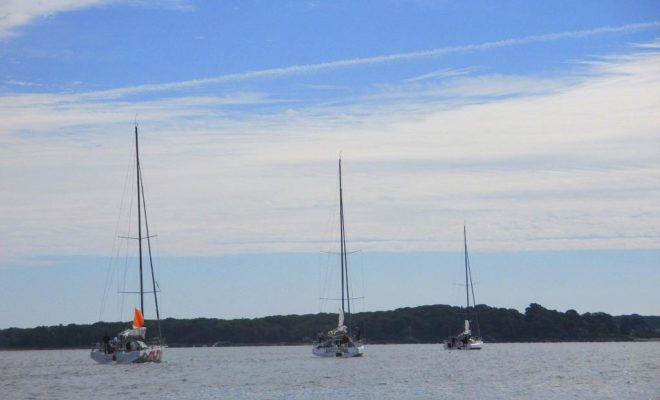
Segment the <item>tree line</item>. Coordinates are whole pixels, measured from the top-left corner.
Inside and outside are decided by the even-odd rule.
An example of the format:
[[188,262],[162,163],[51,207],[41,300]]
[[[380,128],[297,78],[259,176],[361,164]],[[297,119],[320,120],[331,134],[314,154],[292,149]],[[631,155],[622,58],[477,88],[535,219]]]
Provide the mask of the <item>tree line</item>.
[[[485,342],[604,341],[614,341],[656,338],[660,337],[660,316],[641,316],[636,314],[615,316],[604,313],[579,313],[574,310],[563,312],[547,309],[538,304],[531,303],[522,314],[514,309],[498,308],[480,305],[470,310],[473,334],[480,333]],[[321,313],[317,314],[272,316],[262,318],[225,320],[208,318],[182,319],[167,318],[160,322],[166,343],[171,346],[250,345],[302,344],[311,342],[317,333],[331,329],[337,325],[337,314]],[[430,305],[385,311],[355,313],[350,317],[353,330],[359,329],[363,338],[369,343],[436,343],[461,331],[466,317],[465,308],[445,305]],[[98,322],[93,324],[81,325],[75,324],[52,326],[42,326],[27,329],[11,328],[0,330],[0,349],[84,348],[92,345],[105,335],[113,336],[129,326],[130,322]],[[156,335],[156,321],[148,320],[146,324],[150,338]]]

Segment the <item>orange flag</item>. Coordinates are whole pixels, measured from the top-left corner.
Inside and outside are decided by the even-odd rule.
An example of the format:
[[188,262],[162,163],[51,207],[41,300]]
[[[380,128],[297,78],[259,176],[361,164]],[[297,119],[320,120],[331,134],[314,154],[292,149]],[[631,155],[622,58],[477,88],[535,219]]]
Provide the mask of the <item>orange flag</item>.
[[135,310],[133,322],[133,327],[134,329],[142,327],[144,324],[144,318],[140,309],[136,308],[135,309]]

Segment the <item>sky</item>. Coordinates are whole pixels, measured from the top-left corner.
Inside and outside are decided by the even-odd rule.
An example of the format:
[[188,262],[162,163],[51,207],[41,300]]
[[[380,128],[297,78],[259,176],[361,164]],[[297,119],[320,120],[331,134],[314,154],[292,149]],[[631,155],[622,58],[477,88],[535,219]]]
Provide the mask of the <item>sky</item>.
[[[465,223],[478,303],[522,310],[532,301],[560,311],[660,314],[660,12],[658,1],[370,1],[241,1],[12,0],[0,2],[0,328],[129,319],[137,298],[117,295],[118,289],[136,290],[136,244],[117,237],[135,235],[134,124],[140,129],[140,162],[143,174],[162,315],[168,317],[248,318],[279,314],[334,312],[339,304],[318,299],[338,292],[339,259],[329,252],[338,250],[338,157],[342,157],[346,228],[350,265],[356,312],[429,304],[463,305],[463,227]],[[153,303],[146,303],[145,316],[153,315]]]

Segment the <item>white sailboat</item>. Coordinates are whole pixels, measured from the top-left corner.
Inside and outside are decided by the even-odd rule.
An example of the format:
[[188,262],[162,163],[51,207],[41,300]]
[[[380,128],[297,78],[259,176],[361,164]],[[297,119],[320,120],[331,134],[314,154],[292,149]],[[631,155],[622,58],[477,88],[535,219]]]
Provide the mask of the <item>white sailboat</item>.
[[[343,201],[343,193],[341,175],[341,157],[339,160],[339,184],[340,206],[340,248],[341,270],[341,307],[338,313],[338,326],[324,334],[317,335],[317,339],[313,344],[313,354],[322,357],[334,357],[349,358],[362,356],[364,351],[364,346],[361,340],[360,332],[353,333],[350,318],[350,304],[349,281],[347,257],[344,222]],[[345,315],[347,320],[345,325]]]
[[[466,318],[464,322],[464,331],[457,335],[449,337],[448,339],[444,341],[444,348],[448,350],[480,350],[483,346],[483,342],[480,336],[477,312],[469,260],[467,247],[466,230],[464,225],[464,248],[465,270],[466,300]],[[471,290],[474,310],[474,316],[478,331],[476,335],[472,335],[472,331],[470,325],[470,292]]]
[[[138,140],[138,129],[136,123],[135,130],[136,164],[137,203],[138,219],[138,236],[134,239],[138,240],[140,291],[140,308],[135,308],[132,327],[121,332],[113,339],[106,335],[103,339],[92,348],[90,355],[93,360],[99,363],[114,363],[123,364],[153,362],[161,362],[165,346],[163,342],[160,326],[160,319],[156,286],[151,253],[150,239],[143,185],[140,166]],[[154,339],[152,344],[146,344],[146,329],[143,316],[144,304],[144,296],[142,242],[145,238],[147,242],[155,308],[158,335]],[[142,213],[144,213],[144,225],[147,236],[142,237]]]

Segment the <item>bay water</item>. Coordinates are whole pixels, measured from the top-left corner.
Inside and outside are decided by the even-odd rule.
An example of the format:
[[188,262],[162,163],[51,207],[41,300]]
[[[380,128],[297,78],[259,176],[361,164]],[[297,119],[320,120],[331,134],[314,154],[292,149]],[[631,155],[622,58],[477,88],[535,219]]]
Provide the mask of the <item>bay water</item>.
[[441,345],[366,345],[365,357],[350,359],[318,358],[311,355],[311,346],[234,347],[215,348],[166,348],[163,363],[134,365],[100,365],[93,362],[86,350],[0,351],[0,399],[164,399],[647,399],[660,400],[660,342],[626,343],[535,343],[487,344],[481,351],[444,351]]

